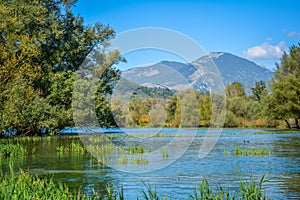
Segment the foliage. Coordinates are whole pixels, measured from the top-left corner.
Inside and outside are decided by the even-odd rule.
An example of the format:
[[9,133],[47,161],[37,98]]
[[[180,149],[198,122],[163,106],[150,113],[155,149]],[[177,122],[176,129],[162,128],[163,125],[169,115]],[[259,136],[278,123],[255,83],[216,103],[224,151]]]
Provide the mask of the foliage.
[[227,85],[226,89],[226,93],[227,97],[242,97],[246,96],[245,90],[243,84],[239,82],[234,82],[232,83],[228,85]]
[[[67,185],[59,182],[54,182],[53,178],[46,176],[42,177],[37,175],[33,175],[28,172],[25,172],[21,170],[17,173],[13,172],[13,167],[10,163],[10,170],[8,174],[4,174],[1,170],[0,183],[0,199],[62,199],[66,200],[71,199],[94,199],[121,200],[125,199],[123,186],[118,192],[113,186],[107,185],[106,190],[100,194],[94,192],[88,196],[79,188],[77,193],[72,193]],[[209,185],[207,179],[203,178],[202,182],[192,195],[187,196],[187,199],[228,199],[267,199],[263,185],[267,180],[269,174],[265,174],[257,183],[252,177],[249,181],[240,180],[240,187],[234,191],[225,190],[221,187],[215,188]],[[146,190],[141,191],[144,199],[177,199],[176,197],[172,198],[165,196],[160,196],[157,192],[155,187],[154,189],[148,184],[144,183]],[[143,165],[147,163],[139,163]]]
[[27,155],[27,150],[23,145],[17,144],[12,144],[8,143],[10,144],[0,144],[0,158],[3,157],[9,157],[20,156],[18,155],[22,156]]
[[14,172],[11,165],[10,168],[10,175],[0,175],[0,199],[9,199],[13,200],[22,199],[61,199],[65,200],[72,199],[89,199],[80,193],[80,192],[76,195],[72,194],[67,186],[61,183],[55,183],[52,178],[41,178],[36,175],[32,175],[27,172],[20,170],[17,175]]
[[251,88],[252,93],[254,98],[258,101],[261,101],[262,97],[267,93],[266,84],[264,81],[260,81],[255,83],[255,87]]
[[[54,1],[42,0],[35,0],[31,1],[21,0],[13,0],[11,1],[2,1],[0,8],[0,88],[0,133],[12,128],[17,129],[17,134],[28,135],[39,134],[38,130],[44,127],[49,128],[60,129],[66,126],[71,126],[74,124],[72,120],[71,101],[74,82],[76,75],[75,71],[78,70],[89,54],[96,54],[101,61],[95,70],[95,74],[101,74],[96,97],[97,114],[101,121],[106,114],[107,110],[105,106],[102,102],[103,93],[108,93],[113,89],[111,84],[119,76],[119,72],[113,68],[111,66],[123,60],[117,51],[109,52],[103,50],[109,45],[109,41],[114,35],[114,30],[108,26],[98,23],[94,25],[85,25],[82,17],[76,16],[72,13],[72,8],[77,1],[71,0],[58,0]],[[103,122],[111,124],[111,118]],[[92,52],[96,47],[99,51]]]
[[288,121],[289,118],[295,118],[295,125],[299,127],[298,123],[298,119],[300,118],[300,72],[300,44],[297,46],[292,46],[289,50],[289,54],[284,53],[281,59],[281,63],[277,64],[277,68],[273,78],[270,85],[271,92],[264,100],[265,109],[264,110],[265,115],[272,119],[278,119],[285,120],[289,128],[291,128]]

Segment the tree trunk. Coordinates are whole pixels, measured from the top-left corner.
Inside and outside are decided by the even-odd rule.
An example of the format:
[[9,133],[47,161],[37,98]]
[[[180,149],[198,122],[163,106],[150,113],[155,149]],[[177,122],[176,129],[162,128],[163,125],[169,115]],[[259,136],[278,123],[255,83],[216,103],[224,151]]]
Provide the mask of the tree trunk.
[[288,121],[288,120],[285,119],[284,121],[285,121],[289,129],[291,129],[291,127]]
[[300,127],[299,128],[298,118],[295,118],[295,124],[297,129],[299,129]]

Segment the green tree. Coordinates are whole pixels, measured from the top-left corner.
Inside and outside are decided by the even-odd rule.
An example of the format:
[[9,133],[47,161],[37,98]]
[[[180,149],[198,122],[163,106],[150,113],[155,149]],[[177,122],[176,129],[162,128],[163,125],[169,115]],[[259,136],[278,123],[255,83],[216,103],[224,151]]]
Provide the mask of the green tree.
[[272,119],[277,119],[284,120],[289,128],[291,128],[289,121],[290,117],[295,119],[295,125],[299,128],[298,122],[300,115],[300,53],[300,44],[297,46],[292,46],[289,50],[289,54],[285,53],[282,56],[280,64],[277,64],[277,68],[274,75],[270,85],[271,90],[271,94],[267,95],[264,100],[265,108],[264,110],[266,115]]
[[[82,65],[88,55],[96,53],[101,62],[95,69],[95,74],[98,74],[100,79],[98,84],[97,108],[105,105],[103,97],[104,92],[110,93],[112,89],[112,84],[119,75],[119,72],[110,67],[121,60],[117,51],[108,53],[103,50],[109,45],[109,41],[114,35],[114,30],[108,26],[98,23],[94,25],[84,25],[84,21],[82,17],[76,16],[72,13],[72,8],[75,4],[77,0],[57,0],[53,1],[45,0],[6,0],[1,2],[0,7],[0,97],[1,103],[0,117],[1,121],[0,126],[0,132],[6,129],[13,128],[17,128],[20,134],[35,134],[37,127],[44,127],[61,128],[67,125],[73,125],[71,108],[72,88],[76,76],[74,72]],[[40,114],[34,113],[28,111],[31,106],[35,110]],[[96,47],[99,51],[92,52]]]
[[201,96],[200,101],[200,125],[202,126],[206,126],[206,127],[210,125],[211,118],[212,112],[212,104],[210,96],[207,94],[203,95],[205,96]]
[[260,82],[255,82],[255,87],[251,88],[252,93],[254,98],[258,101],[261,101],[262,97],[267,94],[266,83],[263,81],[258,81]]
[[227,97],[242,97],[246,96],[245,90],[243,84],[239,82],[234,82],[230,84],[226,87],[226,93]]

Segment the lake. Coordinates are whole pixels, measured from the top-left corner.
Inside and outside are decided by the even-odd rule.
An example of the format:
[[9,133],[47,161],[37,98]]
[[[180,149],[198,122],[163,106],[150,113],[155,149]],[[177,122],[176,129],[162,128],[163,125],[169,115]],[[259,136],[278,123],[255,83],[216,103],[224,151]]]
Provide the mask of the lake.
[[[145,183],[155,187],[160,196],[176,197],[180,199],[186,199],[201,182],[205,176],[211,186],[220,186],[234,190],[238,188],[241,180],[249,180],[250,176],[258,181],[263,175],[269,173],[269,180],[263,185],[266,190],[266,194],[272,199],[300,199],[300,132],[273,133],[250,129],[224,129],[216,144],[206,157],[199,159],[199,150],[203,142],[207,130],[201,129],[124,129],[132,137],[119,137],[123,146],[138,146],[142,144],[145,150],[154,151],[167,144],[180,132],[182,139],[190,134],[197,134],[183,155],[169,165],[158,170],[140,173],[124,172],[138,169],[147,169],[147,166],[163,164],[172,159],[172,152],[167,152],[167,156],[163,156],[156,160],[150,157],[146,164],[138,165],[129,163],[117,165],[125,170],[120,171],[113,167],[100,164],[88,153],[82,154],[71,153],[67,154],[57,153],[56,148],[60,145],[67,145],[75,141],[81,141],[79,137],[73,136],[59,136],[45,137],[32,140],[24,141],[30,151],[35,151],[25,157],[13,158],[15,169],[21,168],[41,175],[52,174],[55,180],[65,182],[76,191],[80,185],[87,194],[91,194],[94,190],[100,192],[105,189],[106,184],[112,185],[118,190],[123,186],[126,199],[134,199],[138,196],[142,196],[142,191],[146,189]],[[267,149],[271,154],[261,155],[235,155],[235,147],[243,149]],[[7,169],[8,159],[0,159],[2,168]],[[155,133],[161,133],[161,136],[145,137]],[[128,160],[132,157],[128,154]]]

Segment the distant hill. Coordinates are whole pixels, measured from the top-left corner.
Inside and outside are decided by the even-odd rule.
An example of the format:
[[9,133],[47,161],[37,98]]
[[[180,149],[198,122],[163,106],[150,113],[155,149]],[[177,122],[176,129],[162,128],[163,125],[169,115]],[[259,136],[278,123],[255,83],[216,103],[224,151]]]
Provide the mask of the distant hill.
[[193,87],[199,90],[206,90],[215,81],[218,74],[215,70],[212,70],[215,63],[223,80],[224,85],[227,85],[233,82],[241,82],[245,87],[247,93],[249,94],[251,90],[250,89],[255,82],[262,80],[266,82],[272,78],[273,72],[248,60],[229,53],[219,52],[214,52],[200,58],[191,63],[185,63],[170,61],[162,61],[156,64],[144,67],[140,67],[132,68],[122,72],[122,77],[130,81],[150,87],[158,86],[176,90],[180,90]]

